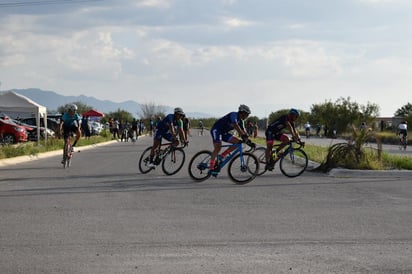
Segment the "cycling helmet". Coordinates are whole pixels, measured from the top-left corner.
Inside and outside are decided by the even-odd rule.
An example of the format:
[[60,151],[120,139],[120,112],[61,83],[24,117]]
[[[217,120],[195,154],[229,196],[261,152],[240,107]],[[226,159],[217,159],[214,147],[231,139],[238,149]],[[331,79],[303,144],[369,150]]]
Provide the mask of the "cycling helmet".
[[293,108],[291,110],[290,108],[289,114],[291,114],[295,115],[299,117],[300,115],[300,113],[297,109]]
[[239,107],[238,111],[240,112],[244,112],[248,114],[251,114],[251,111],[249,107],[243,104],[242,103]]
[[78,108],[76,104],[71,104],[68,106],[68,110],[71,111],[77,111]]
[[186,113],[184,113],[182,108],[178,107],[177,106],[174,110],[174,113],[177,114],[183,115]]

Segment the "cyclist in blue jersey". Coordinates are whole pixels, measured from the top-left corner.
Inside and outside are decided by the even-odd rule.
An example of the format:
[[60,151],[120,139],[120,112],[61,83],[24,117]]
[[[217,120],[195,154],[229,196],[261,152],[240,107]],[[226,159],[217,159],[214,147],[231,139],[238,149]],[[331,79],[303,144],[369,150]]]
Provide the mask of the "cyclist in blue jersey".
[[274,140],[277,140],[282,142],[280,146],[277,148],[276,153],[278,154],[290,141],[289,137],[284,133],[285,128],[291,134],[292,138],[298,142],[300,142],[300,136],[296,128],[295,121],[300,117],[300,113],[296,108],[290,109],[288,114],[283,115],[269,125],[265,132],[266,140],[266,145],[267,145],[265,154],[266,158],[266,170],[273,170],[274,165],[274,161],[271,156]]
[[150,154],[150,161],[147,167],[156,167],[153,161],[156,149],[158,149],[161,145],[162,138],[164,138],[170,142],[173,142],[176,147],[180,143],[176,136],[180,136],[180,141],[187,145],[187,140],[184,135],[183,128],[183,123],[182,119],[184,116],[183,108],[177,107],[172,114],[168,114],[164,119],[159,121],[155,129],[154,135],[153,144]]
[[[246,132],[243,124],[251,112],[249,107],[243,104],[238,107],[238,112],[231,112],[227,114],[215,122],[211,129],[211,134],[213,142],[214,149],[211,156],[210,165],[210,171],[213,176],[217,176],[219,169],[215,169],[216,159],[221,149],[222,141],[234,144],[240,142],[240,140],[229,132],[235,129],[244,141],[248,141],[248,136]],[[219,156],[223,158],[229,155],[231,151],[235,149],[235,147],[229,147]]]
[[60,124],[59,125],[59,134],[63,133],[63,138],[64,140],[72,134],[70,133],[75,133],[76,137],[72,147],[73,150],[81,136],[81,132],[80,123],[81,119],[80,115],[76,112],[77,110],[77,105],[71,103],[68,107],[68,111],[62,115]]

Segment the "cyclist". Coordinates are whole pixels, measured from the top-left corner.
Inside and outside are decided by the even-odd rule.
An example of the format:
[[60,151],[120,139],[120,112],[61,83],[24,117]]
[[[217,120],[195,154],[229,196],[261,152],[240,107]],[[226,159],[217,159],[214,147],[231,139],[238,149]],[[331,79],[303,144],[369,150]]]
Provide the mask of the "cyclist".
[[161,141],[163,137],[170,142],[172,142],[176,147],[179,143],[177,137],[179,134],[180,139],[186,146],[187,140],[185,137],[183,130],[183,123],[182,119],[184,115],[183,109],[177,106],[174,110],[174,113],[167,115],[164,119],[159,121],[155,129],[154,135],[153,144],[150,154],[150,161],[147,167],[155,167],[154,158],[155,152],[161,145]]
[[77,105],[73,104],[70,104],[67,109],[67,112],[62,115],[60,124],[59,125],[59,134],[61,134],[63,129],[63,139],[66,140],[66,138],[70,137],[70,136],[72,132],[76,134],[76,137],[74,142],[72,146],[72,150],[73,152],[76,145],[81,136],[81,132],[80,123],[81,119],[79,114],[77,112]]
[[[245,105],[241,104],[239,107],[237,112],[231,112],[219,119],[215,122],[211,129],[211,133],[214,149],[211,156],[210,165],[210,171],[213,176],[217,176],[218,172],[220,171],[219,168],[215,169],[216,159],[221,149],[222,141],[234,144],[241,142],[238,138],[234,136],[229,132],[235,129],[244,141],[248,141],[248,136],[245,131],[245,127],[240,125],[239,123],[243,124],[243,123],[250,114],[251,112],[249,107]],[[219,156],[223,158],[222,159],[228,155],[236,147],[229,147]]]
[[407,121],[402,121],[398,126],[398,134],[402,140],[403,137],[406,141],[407,139]]
[[269,125],[265,132],[266,140],[266,170],[273,170],[274,166],[274,161],[271,156],[274,140],[282,141],[276,152],[279,157],[279,153],[290,141],[289,137],[284,133],[284,129],[287,129],[292,136],[293,140],[300,142],[300,137],[296,127],[295,121],[300,117],[300,113],[297,109],[293,108],[289,110],[288,114],[283,115]]

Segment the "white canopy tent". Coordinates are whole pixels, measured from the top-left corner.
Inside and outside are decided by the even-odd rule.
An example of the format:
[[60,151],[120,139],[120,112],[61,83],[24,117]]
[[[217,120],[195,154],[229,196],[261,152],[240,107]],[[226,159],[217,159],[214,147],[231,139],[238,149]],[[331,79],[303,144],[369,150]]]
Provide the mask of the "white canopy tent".
[[[37,137],[38,135],[37,141],[39,144],[40,136],[40,118],[44,118],[44,125],[47,129],[47,111],[46,107],[40,105],[25,96],[16,93],[12,91],[7,91],[9,92],[0,93],[0,111],[5,113],[12,112],[32,113],[35,115],[37,128]],[[47,141],[47,134],[45,134],[45,138]]]

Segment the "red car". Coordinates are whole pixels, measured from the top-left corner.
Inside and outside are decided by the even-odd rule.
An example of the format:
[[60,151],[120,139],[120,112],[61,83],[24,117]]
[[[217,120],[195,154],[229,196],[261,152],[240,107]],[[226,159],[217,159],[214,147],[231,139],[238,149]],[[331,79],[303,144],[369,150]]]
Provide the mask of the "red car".
[[28,136],[25,128],[16,124],[10,120],[6,120],[0,119],[0,139],[3,139],[3,142],[7,144],[12,144],[20,142],[27,142],[28,138]]

